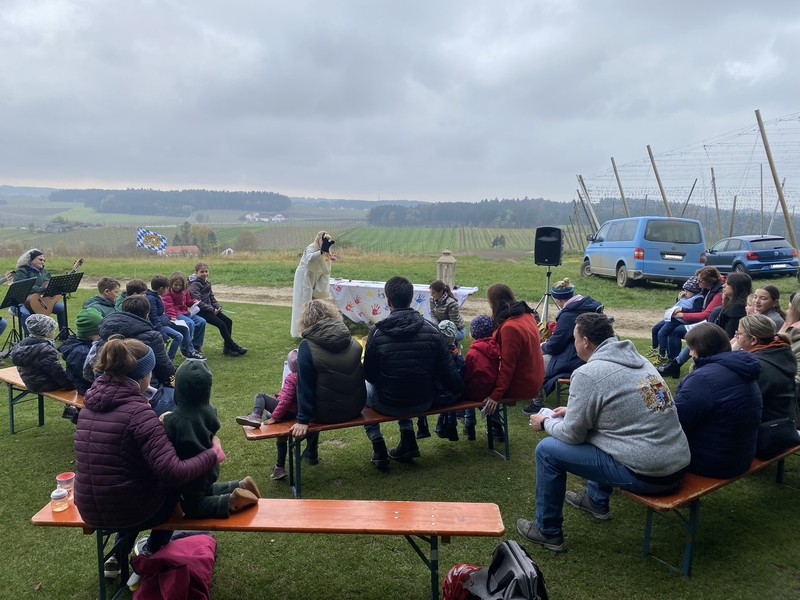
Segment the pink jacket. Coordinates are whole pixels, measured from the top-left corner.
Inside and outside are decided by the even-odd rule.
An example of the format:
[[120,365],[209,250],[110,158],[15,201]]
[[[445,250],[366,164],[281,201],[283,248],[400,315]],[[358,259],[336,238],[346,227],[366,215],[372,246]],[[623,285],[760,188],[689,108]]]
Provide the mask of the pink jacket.
[[298,375],[297,372],[290,372],[285,379],[282,388],[276,397],[278,404],[272,414],[272,417],[277,421],[290,419],[295,417],[298,411],[297,396]]
[[168,290],[161,298],[164,305],[164,312],[172,319],[177,318],[178,315],[185,315],[189,314],[189,307],[198,301],[192,298],[188,290],[181,292],[175,292]]

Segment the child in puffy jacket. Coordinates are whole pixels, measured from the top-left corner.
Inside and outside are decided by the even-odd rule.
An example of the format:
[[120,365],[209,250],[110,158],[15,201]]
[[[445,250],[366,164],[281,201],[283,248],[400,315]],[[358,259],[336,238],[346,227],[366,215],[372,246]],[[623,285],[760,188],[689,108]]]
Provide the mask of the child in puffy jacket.
[[161,297],[165,313],[171,320],[176,319],[184,323],[188,327],[194,350],[202,356],[206,323],[204,319],[196,314],[191,314],[190,307],[197,302],[189,293],[187,279],[181,271],[174,271],[168,280],[169,284],[167,289]]
[[[214,438],[221,425],[215,408],[210,402],[212,375],[205,361],[188,359],[177,369],[175,376],[175,409],[162,416],[163,424],[169,439],[174,446],[176,453],[181,460],[189,459],[212,447]],[[195,479],[179,487],[181,507],[187,518],[227,518],[230,513],[258,503],[259,491],[253,479],[249,476],[240,481],[217,482],[220,470],[219,463]]]
[[[454,322],[447,320],[442,320],[438,326],[440,333],[443,337],[458,374],[463,379],[465,372],[465,360],[461,357],[456,340],[457,327]],[[457,428],[457,416],[456,412],[439,413],[436,426],[434,430],[438,437],[455,441],[459,440]],[[458,397],[447,390],[437,379],[434,383],[438,393],[432,408],[450,405],[457,401]],[[427,419],[423,417],[426,421],[424,426],[427,426]]]
[[[484,315],[479,315],[470,322],[470,335],[473,340],[465,359],[466,369],[464,378],[465,382],[465,389],[461,399],[476,401],[482,400],[489,396],[494,387],[498,376],[500,363],[500,347],[493,336],[494,324],[491,317]],[[464,433],[469,440],[475,440],[475,430],[476,420],[475,409],[465,410]]]
[[26,319],[25,324],[30,336],[17,343],[11,351],[11,357],[27,390],[33,392],[42,392],[58,390],[74,390],[76,386],[70,381],[59,359],[59,355],[53,340],[57,322],[47,315],[33,314]]
[[[286,376],[280,391],[275,397],[262,392],[255,395],[253,411],[249,415],[236,417],[236,421],[239,425],[253,427],[260,427],[263,419],[265,424],[272,424],[276,422],[295,418],[298,412],[297,395],[298,376],[297,371],[297,349],[293,349],[287,356],[287,363],[290,371]],[[276,480],[286,478],[285,464],[288,448],[287,438],[276,438],[277,452],[276,464],[270,478]]]

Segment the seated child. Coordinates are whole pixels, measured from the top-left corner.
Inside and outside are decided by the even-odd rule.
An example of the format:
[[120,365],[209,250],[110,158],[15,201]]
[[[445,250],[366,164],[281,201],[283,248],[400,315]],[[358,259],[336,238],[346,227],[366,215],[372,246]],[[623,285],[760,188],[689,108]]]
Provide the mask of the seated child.
[[[444,339],[459,376],[463,378],[465,371],[465,361],[460,355],[456,339],[457,328],[454,322],[447,320],[441,320],[437,326]],[[446,438],[452,441],[458,441],[457,416],[456,412],[439,413],[434,431],[441,438]],[[431,408],[447,406],[456,402],[458,398],[442,386],[440,382],[436,379],[435,384],[437,391],[437,396]],[[427,417],[420,417],[426,421],[423,428],[427,430]]]
[[150,304],[150,312],[148,317],[153,326],[158,330],[165,342],[170,338],[172,341],[168,350],[168,356],[173,362],[179,347],[184,358],[205,359],[205,356],[194,347],[188,325],[184,322],[177,319],[172,319],[166,314],[164,304],[161,298],[166,292],[169,285],[167,278],[162,275],[155,275],[151,281],[151,290],[146,290],[145,294]]
[[104,317],[113,312],[118,310],[115,305],[120,287],[119,281],[110,277],[102,277],[98,282],[97,287],[99,294],[88,298],[83,303],[82,308],[94,308]]
[[200,262],[195,265],[195,273],[189,277],[189,292],[193,300],[198,302],[199,309],[198,316],[204,319],[209,324],[217,328],[224,341],[223,354],[229,356],[238,356],[246,354],[248,349],[237,344],[232,338],[232,320],[227,316],[213,294],[212,285],[208,280],[209,268],[206,263]]
[[[654,325],[651,332],[652,340],[652,347],[645,357],[653,359],[653,363],[657,365],[666,364],[669,360],[667,356],[667,341],[669,336],[676,327],[684,324],[683,319],[672,317],[669,321],[665,318]],[[692,275],[684,284],[682,291],[679,293],[676,304],[667,311],[671,314],[675,309],[679,309],[683,312],[699,312],[702,308],[703,298],[698,278]]]
[[143,280],[137,279],[132,279],[126,283],[126,290],[117,296],[115,304],[115,311],[122,311],[121,305],[125,298],[135,295],[144,295],[147,290],[147,285]]
[[[80,310],[76,318],[76,334],[70,335],[68,339],[62,343],[58,350],[66,364],[66,374],[68,378],[76,387],[78,393],[84,395],[93,382],[83,378],[83,366],[94,341],[99,338],[99,326],[102,319],[102,314],[94,308]],[[79,409],[71,406],[66,406],[61,417],[72,419],[76,425]]]
[[53,340],[57,322],[47,315],[33,314],[26,319],[25,323],[30,335],[16,344],[12,350],[11,357],[27,390],[34,392],[41,392],[57,390],[74,390],[76,386],[70,381],[59,360],[59,356]]
[[202,348],[204,341],[206,322],[201,316],[190,314],[190,307],[197,302],[191,296],[188,290],[188,285],[185,275],[179,271],[174,271],[170,277],[167,290],[161,297],[166,315],[173,321],[184,323],[188,328],[191,341],[196,352],[202,353]]
[[[266,417],[265,424],[271,424],[283,420],[289,420],[295,418],[298,412],[297,397],[297,386],[298,382],[297,367],[297,348],[288,353],[287,362],[290,373],[286,375],[280,392],[274,397],[262,392],[255,395],[253,411],[249,415],[237,417],[236,422],[242,426],[261,427],[262,417]],[[288,438],[276,438],[277,452],[276,464],[270,478],[276,480],[286,477],[285,464],[288,446]]]
[[[493,336],[494,326],[492,318],[486,315],[479,315],[470,322],[470,335],[473,340],[465,360],[466,367],[464,379],[465,388],[461,399],[476,401],[486,399],[494,388],[500,367],[500,348]],[[469,441],[476,440],[475,432],[476,418],[475,409],[465,410],[464,433]]]
[[[212,384],[212,374],[205,361],[187,360],[178,369],[175,376],[175,409],[163,415],[163,424],[168,437],[173,444],[178,457],[183,460],[189,459],[212,447],[214,438],[221,425],[218,419],[216,408],[209,403]],[[220,468],[218,463],[204,474],[179,488],[181,506],[187,518],[226,518],[233,512],[257,504],[260,495],[254,480],[249,476],[240,481],[217,482]]]

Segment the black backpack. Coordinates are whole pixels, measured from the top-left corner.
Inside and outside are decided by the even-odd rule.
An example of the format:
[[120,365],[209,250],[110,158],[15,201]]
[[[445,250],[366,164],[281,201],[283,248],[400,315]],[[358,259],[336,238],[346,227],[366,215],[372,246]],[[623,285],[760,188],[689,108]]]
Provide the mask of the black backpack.
[[490,566],[481,569],[471,574],[463,583],[465,589],[477,598],[488,600],[549,600],[544,579],[539,567],[534,563],[526,551],[515,540],[507,540],[495,548]]

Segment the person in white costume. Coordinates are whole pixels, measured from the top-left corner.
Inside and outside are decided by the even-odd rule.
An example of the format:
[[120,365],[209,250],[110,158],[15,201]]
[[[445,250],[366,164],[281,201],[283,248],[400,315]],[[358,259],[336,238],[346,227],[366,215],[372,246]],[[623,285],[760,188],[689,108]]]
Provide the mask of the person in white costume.
[[327,298],[330,294],[329,282],[332,263],[335,259],[330,250],[335,242],[327,232],[321,230],[317,235],[315,241],[305,249],[294,277],[291,325],[290,331],[292,337],[300,337],[301,332],[297,323],[303,304],[313,299]]

